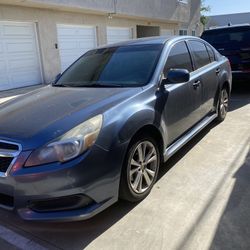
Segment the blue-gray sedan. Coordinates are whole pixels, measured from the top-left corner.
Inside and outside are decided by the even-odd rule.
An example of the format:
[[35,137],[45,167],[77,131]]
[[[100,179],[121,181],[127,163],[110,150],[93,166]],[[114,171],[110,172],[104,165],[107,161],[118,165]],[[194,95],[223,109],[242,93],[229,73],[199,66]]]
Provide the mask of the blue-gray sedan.
[[0,207],[16,211],[24,220],[45,220],[62,221],[87,219],[103,210],[121,198],[133,202],[140,201],[148,195],[157,179],[158,167],[214,119],[220,122],[226,117],[231,89],[232,76],[228,60],[222,56],[209,44],[199,38],[189,37],[156,37],[129,41],[92,50],[82,56],[57,78],[55,83],[32,92],[0,105]]

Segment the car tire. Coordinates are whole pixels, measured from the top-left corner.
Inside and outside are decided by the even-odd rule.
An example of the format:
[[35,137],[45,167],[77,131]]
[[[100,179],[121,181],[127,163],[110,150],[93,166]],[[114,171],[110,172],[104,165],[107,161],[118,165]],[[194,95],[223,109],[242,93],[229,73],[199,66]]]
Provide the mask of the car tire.
[[161,160],[160,155],[159,148],[154,138],[144,135],[142,135],[137,137],[130,143],[124,162],[121,175],[119,195],[120,198],[131,202],[138,202],[144,199],[150,192],[153,186],[157,179],[160,164]]
[[225,120],[228,111],[229,103],[229,94],[227,88],[225,88],[225,87],[221,89],[218,100],[217,109],[217,115],[218,115],[216,119],[217,122],[221,122]]

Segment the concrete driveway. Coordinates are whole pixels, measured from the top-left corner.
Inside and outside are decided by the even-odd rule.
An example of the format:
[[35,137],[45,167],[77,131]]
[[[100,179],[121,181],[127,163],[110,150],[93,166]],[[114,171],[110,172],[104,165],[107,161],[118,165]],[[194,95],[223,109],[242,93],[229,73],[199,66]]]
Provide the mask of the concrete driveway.
[[230,111],[225,122],[218,125],[212,124],[196,137],[161,168],[159,179],[151,193],[145,200],[138,204],[131,204],[121,201],[95,217],[87,221],[71,223],[44,223],[24,222],[11,212],[0,210],[0,249],[68,249],[72,250],[89,249],[173,249],[177,250],[186,249],[219,249],[231,250],[250,249],[250,87],[246,89],[238,89],[233,93]]

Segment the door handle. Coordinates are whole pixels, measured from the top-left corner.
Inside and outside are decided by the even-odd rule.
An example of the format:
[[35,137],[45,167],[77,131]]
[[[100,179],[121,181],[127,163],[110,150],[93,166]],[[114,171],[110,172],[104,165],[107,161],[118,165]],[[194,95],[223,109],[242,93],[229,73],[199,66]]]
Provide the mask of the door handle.
[[195,89],[199,87],[201,83],[201,81],[200,80],[196,80],[193,84],[193,86]]
[[215,74],[219,74],[221,70],[220,68],[217,68],[215,72],[217,73]]

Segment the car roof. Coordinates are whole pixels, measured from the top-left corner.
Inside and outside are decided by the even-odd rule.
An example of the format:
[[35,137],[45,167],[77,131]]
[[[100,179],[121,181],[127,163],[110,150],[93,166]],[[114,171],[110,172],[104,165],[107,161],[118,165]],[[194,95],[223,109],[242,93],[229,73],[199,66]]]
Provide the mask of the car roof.
[[[124,46],[140,45],[157,44],[164,44],[170,40],[177,39],[178,39],[178,36],[157,36],[153,37],[141,38],[125,41],[121,42],[107,45],[105,45],[98,48],[104,48]],[[179,38],[184,38],[184,36],[183,36]]]
[[198,37],[192,36],[178,36],[168,35],[166,36],[158,36],[142,38],[139,38],[125,41],[111,44],[106,45],[102,45],[98,47],[98,49],[115,47],[126,46],[141,45],[160,44],[164,44],[171,41],[177,41],[181,40],[190,39],[203,40]]

